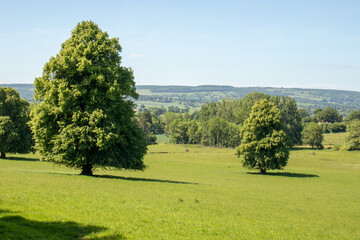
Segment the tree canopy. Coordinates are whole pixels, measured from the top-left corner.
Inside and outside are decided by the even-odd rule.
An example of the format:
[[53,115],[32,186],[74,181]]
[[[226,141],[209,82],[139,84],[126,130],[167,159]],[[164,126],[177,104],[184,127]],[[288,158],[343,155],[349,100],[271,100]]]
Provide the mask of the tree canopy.
[[35,79],[35,98],[40,102],[31,111],[31,125],[36,141],[36,147],[45,159],[72,167],[81,168],[84,175],[92,175],[93,168],[100,167],[110,167],[120,169],[134,169],[139,170],[144,169],[143,158],[147,150],[145,135],[134,120],[133,102],[128,97],[137,98],[133,73],[132,69],[121,66],[121,47],[117,38],[109,38],[108,33],[103,31],[94,23],[90,21],[83,21],[76,26],[70,38],[63,43],[59,53],[45,64],[42,76]]
[[339,114],[337,110],[331,107],[328,107],[324,109],[316,109],[318,110],[314,112],[315,116],[315,119],[319,122],[330,122],[328,123],[340,122],[343,120],[343,116],[340,114]]
[[25,100],[21,99],[19,93],[12,88],[6,88],[0,87],[0,147],[1,157],[4,158],[6,157],[6,153],[27,153],[31,151],[34,143],[29,126],[26,124],[30,120],[29,115],[29,103]]
[[322,143],[323,139],[323,132],[321,126],[318,124],[313,122],[309,122],[311,123],[306,124],[302,133],[302,139],[304,143],[309,145],[313,148],[316,147],[322,149],[323,147]]
[[284,131],[283,121],[280,110],[276,106],[275,104],[265,99],[259,101],[253,106],[252,111],[248,119],[246,120],[242,129],[242,138],[240,146],[237,149],[237,154],[241,159],[244,166],[249,168],[258,169],[265,174],[267,169],[282,169],[287,163],[289,156],[287,137]]
[[353,120],[349,126],[348,133],[346,137],[345,145],[345,149],[350,150],[360,150],[360,120]]
[[355,110],[351,112],[346,118],[347,121],[360,120],[360,110]]

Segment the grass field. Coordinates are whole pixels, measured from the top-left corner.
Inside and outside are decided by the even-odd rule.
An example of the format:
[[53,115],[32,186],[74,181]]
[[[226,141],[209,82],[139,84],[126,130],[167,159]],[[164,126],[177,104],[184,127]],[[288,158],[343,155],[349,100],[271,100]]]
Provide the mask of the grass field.
[[339,133],[328,133],[324,134],[324,139],[323,144],[325,145],[336,146],[340,146],[344,145],[345,142],[346,132],[341,132]]
[[155,142],[160,143],[169,143],[169,137],[164,134],[157,134],[156,137],[157,137],[157,141]]
[[287,167],[282,171],[275,171],[268,175],[260,175],[243,168],[234,154],[234,150],[190,146],[160,145],[150,146],[145,162],[148,167],[144,172],[118,171],[96,171],[97,177],[78,176],[79,171],[36,160],[36,155],[12,155],[10,160],[0,160],[0,239],[360,239],[360,152],[325,150],[293,150]]

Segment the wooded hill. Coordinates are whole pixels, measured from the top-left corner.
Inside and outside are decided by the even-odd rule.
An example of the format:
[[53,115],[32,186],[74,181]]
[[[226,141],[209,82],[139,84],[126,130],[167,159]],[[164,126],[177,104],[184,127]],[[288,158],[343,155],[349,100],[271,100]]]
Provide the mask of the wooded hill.
[[[140,95],[139,99],[134,102],[139,105],[143,104],[149,106],[165,106],[176,105],[182,108],[199,108],[203,103],[221,100],[222,98],[235,99],[242,97],[251,92],[259,92],[275,96],[288,96],[294,98],[300,108],[304,108],[310,112],[317,108],[321,108],[332,107],[338,110],[342,114],[346,116],[352,111],[360,108],[360,92],[354,91],[337,90],[315,89],[289,88],[255,87],[243,87],[223,86],[213,85],[191,86],[169,86],[147,85],[137,85],[137,90]],[[34,88],[32,84],[0,84],[3,87],[12,87],[20,93],[21,97],[33,103],[33,90]]]

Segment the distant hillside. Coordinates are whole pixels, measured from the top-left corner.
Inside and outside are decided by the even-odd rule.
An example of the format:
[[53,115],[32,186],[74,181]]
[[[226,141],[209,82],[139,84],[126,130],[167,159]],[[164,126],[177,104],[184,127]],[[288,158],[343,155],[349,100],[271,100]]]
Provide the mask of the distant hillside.
[[34,96],[33,98],[34,92],[34,88],[33,84],[0,84],[1,87],[11,87],[13,88],[20,93],[21,98],[22,98],[30,102],[34,102]]
[[345,115],[356,109],[360,109],[360,92],[339,90],[313,89],[289,88],[255,87],[244,87],[222,86],[211,85],[193,86],[166,86],[144,85],[140,85],[136,87],[140,95],[139,101],[148,101],[170,103],[182,103],[186,106],[195,107],[206,102],[220,100],[224,98],[235,99],[242,97],[251,92],[261,92],[272,96],[276,95],[281,96],[288,96],[294,98],[297,102],[299,107],[305,108],[310,112],[317,108],[335,107],[340,112]]
[[[173,105],[181,107],[198,108],[205,102],[216,101],[223,99],[223,98],[232,99],[243,97],[247,94],[256,91],[271,95],[288,96],[294,98],[297,102],[299,107],[305,108],[310,112],[317,108],[335,107],[340,112],[345,115],[356,109],[360,109],[360,92],[354,91],[335,90],[315,89],[287,88],[257,87],[244,87],[222,86],[213,85],[191,86],[168,86],[146,85],[137,85],[137,90],[140,96],[136,103],[151,106],[169,106]],[[7,87],[14,87],[21,95],[21,97],[33,103],[33,90],[34,88],[32,84],[0,84],[0,86]]]

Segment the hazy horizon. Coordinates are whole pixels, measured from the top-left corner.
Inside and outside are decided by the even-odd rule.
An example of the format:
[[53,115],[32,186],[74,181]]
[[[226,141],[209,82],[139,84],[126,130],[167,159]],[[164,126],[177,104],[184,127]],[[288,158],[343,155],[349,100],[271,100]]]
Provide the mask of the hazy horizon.
[[137,85],[189,86],[208,85],[225,85],[237,87],[261,87],[321,89],[360,91],[360,44],[360,33],[356,28],[360,20],[360,2],[347,0],[343,1],[306,1],[296,2],[263,0],[254,2],[250,1],[185,1],[177,2],[155,1],[134,1],[128,2],[108,1],[100,3],[93,1],[69,1],[55,2],[41,1],[31,2],[23,1],[3,3],[1,16],[2,30],[0,41],[0,84],[33,84],[35,77],[41,76],[43,65],[58,53],[63,42],[69,38],[77,23],[84,20],[94,21],[103,31],[107,31],[111,37],[117,37],[123,49],[122,56],[122,65],[133,69]]
[[[293,87],[283,87],[263,86],[240,86],[240,87],[229,85],[206,84],[196,85],[187,85],[175,84],[171,85],[153,84],[136,84],[136,86],[151,86],[170,87],[177,87],[175,86],[182,87],[191,87],[210,86],[217,86],[224,87],[229,86],[227,87],[244,88],[265,88],[286,89],[291,89],[318,90],[328,90],[341,91],[345,91],[360,92],[360,91],[356,90],[337,89],[321,88],[313,88]],[[0,83],[0,85],[33,85],[33,83]]]

